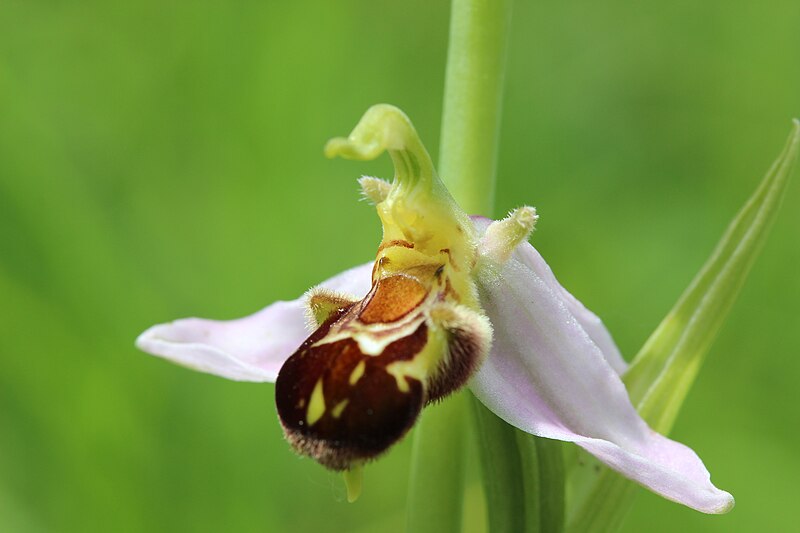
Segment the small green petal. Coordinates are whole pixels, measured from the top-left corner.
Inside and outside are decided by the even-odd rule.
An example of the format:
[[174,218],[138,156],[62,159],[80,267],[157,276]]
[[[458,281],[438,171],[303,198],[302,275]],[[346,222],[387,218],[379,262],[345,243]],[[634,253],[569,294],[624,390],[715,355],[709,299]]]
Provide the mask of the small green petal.
[[354,503],[359,498],[362,491],[363,483],[363,464],[352,465],[350,469],[344,471],[343,476],[347,491],[347,499],[349,503]]
[[[716,335],[728,314],[770,230],[781,204],[794,162],[800,149],[800,121],[794,120],[792,131],[784,149],[756,190],[733,220],[711,256],[673,308],[643,346],[623,378],[633,403],[642,416],[654,430],[666,434],[670,431],[688,392]],[[618,530],[632,503],[637,490],[636,485],[600,464],[585,452],[577,451],[577,456],[571,461],[568,483],[568,532],[605,532]]]

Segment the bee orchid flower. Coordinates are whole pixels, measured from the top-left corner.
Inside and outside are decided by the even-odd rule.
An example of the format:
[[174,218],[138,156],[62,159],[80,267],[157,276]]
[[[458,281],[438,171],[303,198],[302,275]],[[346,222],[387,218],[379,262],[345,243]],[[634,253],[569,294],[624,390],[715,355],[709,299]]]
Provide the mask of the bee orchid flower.
[[392,183],[364,176],[360,181],[365,197],[375,204],[384,231],[375,262],[357,266],[325,281],[295,301],[274,303],[250,316],[229,322],[190,318],[151,327],[136,340],[139,349],[188,367],[237,381],[275,382],[277,411],[287,439],[294,450],[336,471],[352,471],[385,452],[411,428],[424,407],[467,385],[481,402],[505,421],[532,435],[576,443],[612,468],[662,496],[705,513],[722,513],[733,507],[732,495],[715,487],[702,461],[690,448],[653,431],[637,413],[621,379],[627,365],[602,322],[559,284],[543,257],[527,242],[537,220],[535,209],[522,206],[500,221],[468,216],[449,195],[408,118],[393,106],[379,105],[369,109],[349,137],[330,140],[325,155],[368,160],[388,151],[396,169]]

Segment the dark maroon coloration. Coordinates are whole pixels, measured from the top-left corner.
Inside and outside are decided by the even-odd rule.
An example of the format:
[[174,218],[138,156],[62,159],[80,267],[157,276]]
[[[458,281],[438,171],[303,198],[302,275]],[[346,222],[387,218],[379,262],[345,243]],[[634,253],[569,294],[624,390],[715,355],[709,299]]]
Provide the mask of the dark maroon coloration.
[[447,330],[448,339],[447,344],[448,353],[437,366],[427,382],[427,394],[426,405],[437,401],[462,388],[477,370],[482,361],[481,356],[486,350],[486,342],[476,332],[465,328],[454,327]]
[[[405,378],[410,388],[407,392],[400,391],[394,376],[386,372],[386,366],[396,361],[413,359],[427,344],[428,327],[423,323],[410,335],[392,343],[378,356],[363,355],[354,339],[345,339],[314,347],[328,332],[333,324],[344,317],[350,309],[342,309],[320,326],[286,362],[279,373],[276,383],[276,401],[278,412],[287,438],[296,451],[313,458],[328,468],[342,470],[349,468],[352,463],[372,459],[384,452],[410,429],[420,412],[425,400],[423,385],[415,379]],[[311,425],[307,424],[307,410],[311,395],[320,377],[323,383],[323,393],[326,409],[321,418]],[[354,384],[350,384],[352,372],[362,360],[364,364],[364,373]],[[334,417],[334,407],[344,400],[349,401],[338,417]]]

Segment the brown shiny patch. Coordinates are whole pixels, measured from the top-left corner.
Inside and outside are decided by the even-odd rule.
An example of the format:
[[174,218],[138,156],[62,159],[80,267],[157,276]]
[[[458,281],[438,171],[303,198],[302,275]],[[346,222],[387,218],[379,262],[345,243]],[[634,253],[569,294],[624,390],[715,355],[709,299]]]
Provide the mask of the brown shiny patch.
[[418,281],[403,275],[395,275],[379,279],[376,283],[366,305],[360,313],[359,318],[365,324],[393,322],[401,318],[417,307],[426,297],[427,291]]
[[[289,358],[281,369],[276,382],[276,406],[287,440],[298,453],[312,457],[326,467],[336,470],[348,469],[353,462],[372,459],[385,451],[408,431],[418,416],[425,399],[422,383],[412,378],[406,378],[410,389],[406,392],[399,391],[395,378],[385,370],[393,362],[412,359],[427,345],[428,331],[424,323],[408,336],[388,345],[379,356],[361,354],[357,343],[350,338],[327,344],[313,346],[326,335],[330,327],[341,315],[324,324]],[[307,400],[321,379],[326,410],[311,426],[307,421]],[[351,379],[354,371],[362,373],[357,380]],[[355,371],[361,365],[363,370]]]

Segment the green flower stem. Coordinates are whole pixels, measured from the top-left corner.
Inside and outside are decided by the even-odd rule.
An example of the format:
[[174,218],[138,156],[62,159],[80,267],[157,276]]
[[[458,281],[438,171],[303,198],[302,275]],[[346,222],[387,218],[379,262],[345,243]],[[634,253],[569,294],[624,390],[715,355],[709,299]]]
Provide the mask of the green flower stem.
[[[512,0],[453,0],[446,76],[439,173],[458,203],[470,214],[492,215],[506,53],[511,15]],[[464,454],[461,445],[467,432],[466,394],[462,393],[438,406],[425,411],[415,431],[408,509],[407,531],[417,533],[457,533],[461,531],[461,510],[463,495]],[[480,419],[491,421],[492,432],[481,432],[483,443],[481,455],[486,460],[488,450],[495,444],[504,443],[516,449],[514,430],[495,418],[481,405],[474,405]],[[502,512],[494,505],[510,494],[510,487],[495,483],[488,487],[490,522],[514,524],[509,512],[521,513],[522,507],[504,506]],[[519,483],[519,451],[503,455],[493,464],[504,472],[517,473]],[[523,498],[524,490],[515,492],[516,498]],[[501,464],[505,457],[509,458],[508,464]],[[485,473],[488,463],[483,459]]]
[[564,460],[562,454],[562,442],[536,437],[518,430],[514,430],[521,460],[521,475],[524,487],[522,503],[526,520],[526,527],[523,531],[530,532],[555,533],[563,530],[565,519],[565,502],[564,498],[565,482]]
[[[522,498],[526,490],[523,468],[535,470],[537,466],[535,453],[529,456],[523,467],[523,458],[520,453],[516,435],[513,430],[509,431],[509,426],[482,405],[474,396],[472,401],[483,474],[484,484],[487,500],[489,532],[523,532],[531,530],[526,527],[527,517],[522,506]],[[490,448],[493,453],[486,453]]]
[[489,530],[493,532],[526,533],[543,532],[557,532],[563,530],[564,514],[563,483],[564,476],[560,442],[535,437],[512,428],[473,398],[473,402],[483,470],[489,510]]
[[491,215],[493,210],[495,179],[505,69],[512,4],[512,0],[453,0],[452,7],[449,48],[446,71],[445,92],[440,150],[439,174],[461,207],[471,214]]
[[427,408],[417,426],[414,435],[406,530],[410,533],[461,533],[464,460],[464,435],[466,420],[465,404],[469,398],[464,392],[456,394],[437,405]]

